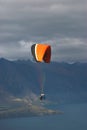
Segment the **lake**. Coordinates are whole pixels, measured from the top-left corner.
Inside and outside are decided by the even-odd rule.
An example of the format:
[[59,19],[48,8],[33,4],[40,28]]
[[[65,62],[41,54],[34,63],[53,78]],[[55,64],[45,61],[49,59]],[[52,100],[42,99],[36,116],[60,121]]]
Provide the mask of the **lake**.
[[59,105],[55,107],[58,108],[60,110],[64,111],[64,114],[60,115],[54,115],[39,117],[20,118],[10,119],[6,119],[0,120],[0,130],[37,130],[35,129],[40,130],[87,130],[87,103],[82,103],[78,104],[71,104]]

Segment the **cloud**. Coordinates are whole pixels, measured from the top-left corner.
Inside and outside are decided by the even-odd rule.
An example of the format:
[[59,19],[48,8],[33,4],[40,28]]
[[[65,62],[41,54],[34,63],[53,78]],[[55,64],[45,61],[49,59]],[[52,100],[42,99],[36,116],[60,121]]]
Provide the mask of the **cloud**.
[[[77,58],[80,62],[81,58],[86,59],[86,56],[83,54],[86,54],[87,50],[86,43],[87,45],[87,16],[86,18],[87,10],[86,6],[87,4],[87,0],[82,0],[84,1],[78,0],[28,0],[0,0],[0,57],[17,58],[28,58],[28,49],[30,49],[31,44],[39,42],[43,43],[44,42],[48,42],[53,45],[52,46],[53,50],[52,60],[55,60],[54,59],[59,61],[59,57],[57,58],[56,58],[59,53],[61,54],[60,59],[68,60],[72,57],[68,57],[72,55],[73,59],[77,60]],[[75,54],[71,53],[72,52],[74,52],[75,50]],[[79,52],[78,56],[77,57],[78,50]],[[30,52],[29,50],[29,54],[30,56]],[[54,47],[56,46],[57,48]],[[57,51],[58,48],[58,53]],[[66,54],[66,59],[65,57]]]
[[4,57],[4,58],[12,60],[21,59],[31,59],[32,58],[31,51],[31,45],[36,43],[33,42],[31,41],[28,42],[28,41],[21,40],[23,41],[18,41],[20,42],[16,43],[18,45],[12,44],[9,46],[7,44],[5,45],[0,45],[0,57]]
[[[79,61],[84,62],[82,61],[87,61],[87,56],[86,58],[87,52],[87,44],[84,43],[87,42],[82,39],[74,38],[68,38],[64,37],[66,38],[58,38],[50,40],[44,41],[43,40],[42,44],[45,43],[50,44],[52,49],[52,55],[51,59],[52,61],[67,62],[67,61],[70,62]],[[23,41],[19,41],[15,47],[15,45],[10,46],[10,47],[5,45],[5,46],[0,47],[0,53],[1,51],[0,55],[5,57],[6,58],[11,60],[20,59],[31,59],[33,58],[31,52],[31,45],[36,44],[36,42],[31,41],[27,41],[21,40]]]
[[[60,39],[56,39],[56,41],[55,40],[54,41],[52,44],[53,52],[52,56],[52,60],[57,61],[66,61],[64,62],[68,61],[70,62],[79,61],[84,62],[82,61],[87,61],[87,56],[86,58],[87,52],[87,46],[86,41],[82,40],[84,39],[72,38],[64,38]],[[56,42],[57,42],[58,43],[54,43]]]

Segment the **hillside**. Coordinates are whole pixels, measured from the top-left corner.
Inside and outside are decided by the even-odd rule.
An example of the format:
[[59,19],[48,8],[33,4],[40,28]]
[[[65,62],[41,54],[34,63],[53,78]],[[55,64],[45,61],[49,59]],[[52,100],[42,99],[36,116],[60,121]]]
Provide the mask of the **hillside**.
[[0,91],[1,93],[6,92],[4,93],[9,93],[14,96],[17,96],[22,95],[28,92],[32,92],[37,95],[40,93],[40,88],[42,84],[44,86],[44,90],[46,94],[48,99],[59,100],[63,100],[61,101],[66,102],[69,100],[70,103],[73,100],[83,101],[87,101],[87,63],[75,63],[71,64],[65,63],[61,63],[53,62],[49,64],[40,63],[36,63],[28,60],[29,61],[19,61],[21,60],[15,61],[9,61],[5,59],[0,59]]

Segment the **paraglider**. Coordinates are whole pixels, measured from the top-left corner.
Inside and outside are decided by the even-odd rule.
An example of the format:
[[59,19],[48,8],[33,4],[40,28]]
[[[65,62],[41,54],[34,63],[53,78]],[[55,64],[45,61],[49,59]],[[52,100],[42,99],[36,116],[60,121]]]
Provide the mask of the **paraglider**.
[[43,62],[44,60],[45,63],[49,63],[51,58],[51,46],[47,44],[33,44],[31,47],[31,51],[34,58],[37,62]]
[[[31,52],[35,61],[38,62],[50,63],[51,57],[51,46],[47,44],[41,44],[37,43],[39,44],[33,44],[31,47]],[[41,100],[45,99],[45,95],[43,91],[43,88],[42,88],[40,96],[40,100]]]

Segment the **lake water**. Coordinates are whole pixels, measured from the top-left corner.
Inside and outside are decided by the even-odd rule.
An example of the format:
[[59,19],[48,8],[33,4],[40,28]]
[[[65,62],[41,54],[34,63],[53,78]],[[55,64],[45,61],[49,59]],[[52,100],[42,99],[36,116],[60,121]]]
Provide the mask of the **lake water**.
[[87,103],[84,103],[80,104],[70,104],[58,106],[57,107],[63,111],[64,111],[64,114],[62,115],[55,115],[39,117],[22,118],[8,119],[6,119],[0,120],[0,130],[37,130],[35,129],[40,130],[87,130]]

